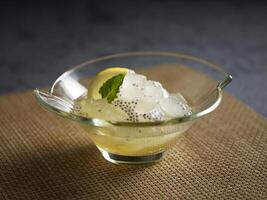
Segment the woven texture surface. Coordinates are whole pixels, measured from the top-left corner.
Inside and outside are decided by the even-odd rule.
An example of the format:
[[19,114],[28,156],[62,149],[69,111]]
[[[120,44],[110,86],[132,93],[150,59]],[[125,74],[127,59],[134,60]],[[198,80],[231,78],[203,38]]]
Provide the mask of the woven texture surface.
[[267,120],[246,106],[229,95],[225,93],[222,103],[217,110],[201,120],[197,121],[192,128],[180,137],[175,145],[169,152],[164,160],[154,165],[140,166],[114,165],[104,160],[96,148],[90,141],[88,135],[81,130],[75,123],[56,116],[42,109],[36,102],[31,92],[25,92],[0,97],[0,199],[119,199],[230,199],[267,199]]

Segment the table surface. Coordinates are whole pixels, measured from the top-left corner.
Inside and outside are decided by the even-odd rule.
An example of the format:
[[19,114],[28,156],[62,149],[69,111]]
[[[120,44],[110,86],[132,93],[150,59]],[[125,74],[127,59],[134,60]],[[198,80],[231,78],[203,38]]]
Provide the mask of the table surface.
[[54,1],[49,3],[28,2],[14,3],[6,1],[0,4],[0,86],[0,94],[50,85],[59,75],[70,67],[92,58],[114,53],[143,50],[153,50],[183,52],[205,58],[221,65],[233,75],[234,81],[226,90],[267,117],[267,95],[266,91],[267,85],[267,54],[266,19],[267,21],[266,3],[259,1],[244,2],[240,1],[147,1],[106,1],[78,1],[81,3],[66,2],[62,3]]
[[[11,200],[21,199],[25,200],[40,199],[99,199],[130,200],[143,199],[147,200],[174,199],[267,199],[267,120],[239,101],[225,92],[223,94],[223,100],[219,108],[207,116],[199,120],[187,131],[179,136],[174,146],[169,150],[165,159],[154,165],[129,166],[112,164],[104,160],[97,149],[89,139],[90,133],[84,132],[77,123],[59,117],[41,108],[37,103],[31,91],[24,93],[18,93],[0,97],[0,199]],[[160,76],[164,75],[165,68],[158,69],[154,75]],[[186,71],[188,76],[193,75],[191,71]]]

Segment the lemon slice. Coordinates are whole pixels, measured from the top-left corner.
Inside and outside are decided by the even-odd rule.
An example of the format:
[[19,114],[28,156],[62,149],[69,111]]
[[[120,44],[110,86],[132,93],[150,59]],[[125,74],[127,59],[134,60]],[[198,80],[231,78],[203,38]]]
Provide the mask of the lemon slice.
[[90,83],[88,89],[88,98],[95,99],[101,99],[101,95],[99,94],[99,90],[102,85],[109,79],[119,74],[125,74],[130,70],[126,68],[122,68],[116,67],[114,68],[108,68],[98,73],[93,79]]

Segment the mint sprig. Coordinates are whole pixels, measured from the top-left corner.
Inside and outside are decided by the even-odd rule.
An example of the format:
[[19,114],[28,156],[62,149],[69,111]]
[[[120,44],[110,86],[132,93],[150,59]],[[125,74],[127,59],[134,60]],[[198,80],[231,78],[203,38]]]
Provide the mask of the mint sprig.
[[108,103],[110,103],[115,99],[117,98],[117,94],[119,93],[119,89],[123,82],[123,80],[125,76],[125,74],[118,74],[109,79],[100,87],[99,92],[100,93],[102,98],[107,98]]

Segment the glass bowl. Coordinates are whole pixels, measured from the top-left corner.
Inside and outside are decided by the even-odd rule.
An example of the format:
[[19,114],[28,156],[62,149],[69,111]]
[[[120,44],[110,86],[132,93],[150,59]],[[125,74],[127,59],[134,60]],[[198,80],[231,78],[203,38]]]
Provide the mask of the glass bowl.
[[[89,137],[100,151],[105,159],[113,163],[117,163],[138,164],[158,161],[162,159],[166,151],[174,144],[180,134],[189,129],[196,119],[199,119],[211,112],[219,105],[222,99],[222,89],[231,82],[232,77],[220,67],[208,61],[188,55],[176,53],[160,52],[133,52],[131,53],[124,53],[107,56],[88,61],[77,66],[64,73],[56,79],[49,91],[34,90],[37,101],[46,109],[66,118],[77,122],[87,132]],[[88,86],[92,77],[102,70],[111,67],[125,67],[147,76],[148,79],[159,81],[170,92],[178,92],[182,94],[188,102],[192,109],[192,114],[164,121],[148,122],[131,122],[119,121],[101,118],[94,116],[85,116],[76,112],[76,102],[80,99],[86,97],[88,90]],[[115,115],[111,111],[110,116]]]

